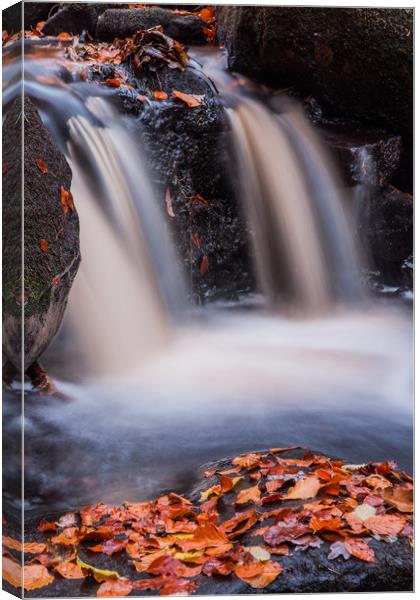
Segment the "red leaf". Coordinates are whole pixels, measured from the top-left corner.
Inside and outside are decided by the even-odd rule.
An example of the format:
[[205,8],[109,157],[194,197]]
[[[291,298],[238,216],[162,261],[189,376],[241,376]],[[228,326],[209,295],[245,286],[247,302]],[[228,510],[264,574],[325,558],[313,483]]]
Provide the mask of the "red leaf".
[[44,160],[42,159],[37,159],[36,162],[36,164],[40,172],[44,174],[48,173],[48,168]]
[[200,271],[201,275],[202,275],[206,274],[209,268],[209,260],[207,255],[204,255],[202,258],[200,265]]
[[48,252],[48,247],[49,249],[48,243],[45,239],[41,239],[40,242],[40,247],[43,253],[44,251],[44,253]]

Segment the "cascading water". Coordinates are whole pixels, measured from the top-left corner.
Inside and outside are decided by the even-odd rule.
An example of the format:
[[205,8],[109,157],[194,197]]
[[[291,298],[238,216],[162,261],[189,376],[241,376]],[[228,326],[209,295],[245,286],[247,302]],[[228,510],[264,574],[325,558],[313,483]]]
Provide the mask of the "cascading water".
[[[232,103],[232,80],[219,69],[216,74],[224,83],[216,82],[227,102],[239,170],[261,286],[269,300],[263,311],[234,311],[208,307],[200,312],[206,316],[173,325],[172,315],[186,301],[180,274],[142,157],[126,124],[96,87],[61,75],[58,50],[28,47],[25,69],[25,90],[39,107],[44,121],[68,157],[73,171],[72,193],[80,216],[82,264],[70,296],[67,331],[77,325],[76,338],[93,365],[91,372],[103,378],[86,377],[80,384],[69,383],[68,360],[57,361],[75,341],[58,337],[44,356],[45,366],[55,378],[68,403],[27,393],[25,411],[25,475],[28,509],[41,511],[68,508],[86,502],[148,499],[163,489],[181,486],[199,463],[259,447],[302,444],[353,462],[397,458],[405,466],[410,463],[411,373],[407,356],[410,346],[410,323],[399,310],[350,302],[361,298],[357,255],[341,204],[340,191],[314,134],[300,113],[286,107],[275,113],[259,101],[236,94]],[[19,424],[13,402],[5,404],[11,440]],[[11,84],[5,93],[6,106],[18,91]],[[393,437],[384,441],[383,431],[392,427]],[[11,61],[7,66],[10,81],[16,64]]]

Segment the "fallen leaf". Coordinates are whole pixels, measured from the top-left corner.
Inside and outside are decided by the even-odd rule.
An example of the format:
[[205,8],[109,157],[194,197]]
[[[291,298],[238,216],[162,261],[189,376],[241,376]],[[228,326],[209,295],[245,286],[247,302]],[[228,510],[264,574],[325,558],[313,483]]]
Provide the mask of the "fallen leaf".
[[252,502],[258,505],[261,497],[261,492],[257,484],[256,486],[240,490],[235,501],[235,504],[244,504]]
[[343,542],[339,541],[333,543],[330,547],[330,551],[328,555],[328,559],[330,560],[334,560],[339,557],[343,557],[346,561],[350,558],[350,554],[347,550]]
[[353,514],[357,516],[361,521],[366,521],[364,520],[368,519],[376,514],[376,509],[372,506],[366,503],[363,503],[355,508],[353,512]]
[[224,532],[210,523],[205,523],[207,524],[200,525],[193,534],[186,539],[177,539],[177,544],[181,549],[183,551],[197,550],[203,548],[209,548],[224,545],[229,542],[229,540]]
[[[238,566],[235,570],[235,575],[255,589],[262,589],[272,583],[283,570],[281,566],[275,561],[269,560],[265,562],[253,563],[249,566],[249,565]],[[252,566],[256,564],[256,568]]]
[[156,100],[166,100],[168,99],[168,95],[166,92],[157,90],[159,91],[153,91],[153,95]]
[[270,527],[263,535],[264,541],[271,546],[277,546],[281,544],[298,538],[308,533],[311,533],[311,529],[305,524],[293,522],[291,523],[281,522],[276,525]]
[[185,103],[188,107],[193,108],[203,105],[205,97],[204,95],[197,95],[184,93],[177,90],[173,89],[172,93],[174,97],[180,100]]
[[77,521],[75,513],[67,513],[60,517],[60,518],[57,523],[57,524],[60,528],[73,527],[76,525]]
[[309,520],[309,526],[312,530],[316,532],[321,531],[336,531],[342,528],[343,524],[342,520],[338,517],[334,517],[327,519],[321,519],[314,516]]
[[170,187],[166,188],[165,196],[165,200],[166,208],[168,214],[171,218],[175,218],[175,214],[173,210],[172,201],[172,196],[169,188]]
[[207,255],[204,255],[202,258],[200,265],[200,271],[201,275],[203,275],[208,271],[209,265],[209,260]]
[[413,512],[413,490],[409,489],[399,486],[398,486],[391,489],[389,488],[384,489],[381,493],[381,496],[387,504],[396,508],[401,512],[405,513],[409,513]]
[[51,538],[51,543],[56,544],[77,546],[81,540],[81,536],[78,527],[70,527],[65,529],[59,534]]
[[256,514],[255,508],[253,508],[236,514],[230,519],[224,522],[220,527],[223,532],[227,533],[229,538],[233,538],[244,533],[250,529],[256,523],[258,518]]
[[260,546],[247,546],[249,547],[245,547],[245,549],[248,553],[252,555],[255,560],[259,561],[263,561],[270,560],[271,556],[269,552],[264,548]]
[[66,561],[61,563],[55,567],[55,571],[59,573],[63,578],[68,579],[83,579],[85,576],[80,565],[73,561]]
[[353,556],[361,560],[368,562],[375,562],[375,556],[374,552],[363,539],[359,538],[352,538],[354,539],[347,538],[344,542],[345,549]]
[[4,175],[7,171],[7,164],[8,163],[4,162],[2,164],[2,174]]
[[100,569],[88,564],[83,561],[76,555],[76,562],[79,567],[86,570],[93,575],[98,582],[106,580],[109,578],[121,579],[120,575],[115,571]]
[[48,247],[49,249],[48,243],[45,239],[41,239],[40,242],[40,246],[41,250],[45,253],[48,252]]
[[36,160],[36,164],[37,166],[39,171],[44,174],[48,173],[48,168],[44,160],[42,159],[38,159]]
[[259,462],[263,455],[251,453],[246,455],[234,458],[231,463],[245,469],[250,469],[257,466]]
[[56,276],[58,275],[54,276],[52,281],[53,285],[57,286],[59,284],[59,280],[60,281],[58,276]]
[[129,580],[123,579],[118,580],[106,581],[101,584],[97,591],[97,597],[119,597],[126,596],[132,592],[133,588],[132,584]]
[[107,85],[111,87],[120,87],[121,85],[121,80],[117,78],[107,78],[109,79],[105,79],[104,83]]
[[399,515],[376,515],[369,518],[365,520],[364,524],[366,528],[374,534],[381,535],[386,535],[391,536],[396,535],[401,532],[405,525],[406,521],[404,517]]
[[306,499],[311,498],[316,496],[320,488],[320,482],[317,476],[310,475],[297,481],[296,485],[288,490],[286,497],[288,499]]
[[55,531],[59,528],[58,527],[57,523],[53,522],[49,522],[43,519],[39,522],[38,529],[40,531]]
[[61,189],[61,204],[64,214],[67,214],[68,211],[73,211],[74,209],[73,197],[70,191],[65,190],[64,186],[62,184]]
[[72,39],[72,35],[70,33],[66,32],[60,32],[57,37],[61,40],[68,40]]

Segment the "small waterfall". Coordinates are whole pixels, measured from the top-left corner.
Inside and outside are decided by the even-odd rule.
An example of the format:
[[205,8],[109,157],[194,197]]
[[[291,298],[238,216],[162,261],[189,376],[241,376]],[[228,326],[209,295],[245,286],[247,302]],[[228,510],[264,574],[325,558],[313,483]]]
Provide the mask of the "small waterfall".
[[240,192],[245,204],[253,237],[257,273],[262,289],[273,305],[293,305],[293,309],[308,314],[324,313],[337,301],[349,301],[361,297],[358,260],[343,207],[340,191],[322,148],[311,127],[297,107],[288,103],[282,113],[275,115],[254,99],[240,98],[233,108],[228,108],[240,183]]

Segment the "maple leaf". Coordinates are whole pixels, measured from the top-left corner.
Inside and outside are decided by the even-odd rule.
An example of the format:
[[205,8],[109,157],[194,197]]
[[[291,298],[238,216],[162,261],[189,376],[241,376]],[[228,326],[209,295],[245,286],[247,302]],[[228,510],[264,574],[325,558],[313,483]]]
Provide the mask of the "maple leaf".
[[42,159],[38,159],[36,160],[36,164],[37,166],[39,171],[44,174],[48,173],[48,168],[44,160]]
[[200,106],[204,104],[205,95],[187,94],[174,89],[173,88],[172,93],[173,97],[180,100],[186,104],[190,108],[195,108]]
[[166,100],[168,99],[168,95],[166,92],[159,90],[153,92],[153,95],[156,100]]
[[97,597],[120,597],[127,596],[133,589],[133,584],[128,580],[119,579],[121,580],[112,580],[103,582],[100,586],[97,591]]
[[60,189],[61,193],[61,204],[64,214],[66,214],[70,211],[74,211],[74,207],[73,198],[71,192],[66,190],[65,189],[63,185],[62,184]]
[[261,492],[257,484],[256,486],[244,489],[239,492],[235,501],[235,504],[245,504],[251,502],[258,504],[260,500],[261,496]]
[[361,560],[368,562],[375,562],[375,556],[374,552],[363,539],[359,538],[348,538],[344,540],[345,549],[353,556]]
[[286,497],[288,499],[306,499],[311,498],[316,496],[320,488],[320,482],[317,476],[310,475],[297,481],[296,485],[288,490]]
[[245,564],[236,568],[234,572],[237,577],[244,581],[254,589],[263,589],[273,582],[282,571],[282,567],[275,561],[267,560],[269,561]]

